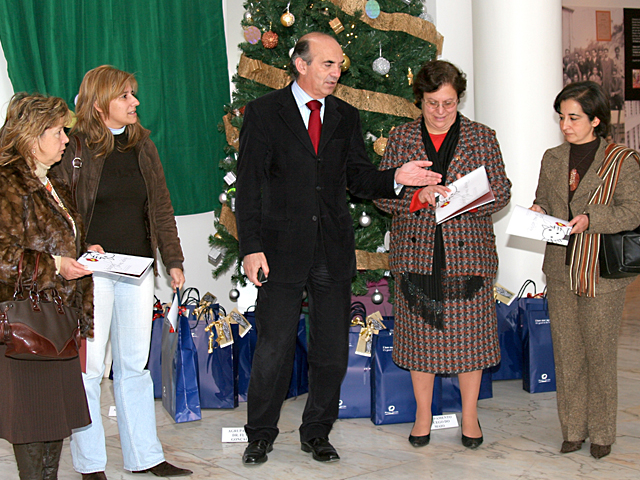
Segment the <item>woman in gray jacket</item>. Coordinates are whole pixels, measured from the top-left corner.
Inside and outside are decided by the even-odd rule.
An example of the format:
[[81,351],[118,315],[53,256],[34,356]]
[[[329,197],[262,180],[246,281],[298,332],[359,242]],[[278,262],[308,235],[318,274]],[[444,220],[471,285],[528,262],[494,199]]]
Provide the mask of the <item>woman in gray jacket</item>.
[[609,454],[616,435],[617,391],[617,343],[625,296],[625,289],[633,278],[610,279],[599,277],[598,256],[599,235],[635,229],[640,223],[640,169],[636,151],[621,164],[615,188],[607,203],[594,200],[593,194],[602,189],[608,179],[602,167],[606,161],[607,137],[610,121],[609,103],[600,86],[590,81],[568,84],[555,99],[554,106],[560,117],[560,127],[566,142],[547,151],[543,157],[535,201],[532,210],[568,220],[572,228],[569,247],[547,243],[543,268],[547,280],[549,308],[556,370],[558,412],[563,436],[561,454],[579,450],[588,437],[591,442],[590,452],[595,459]]

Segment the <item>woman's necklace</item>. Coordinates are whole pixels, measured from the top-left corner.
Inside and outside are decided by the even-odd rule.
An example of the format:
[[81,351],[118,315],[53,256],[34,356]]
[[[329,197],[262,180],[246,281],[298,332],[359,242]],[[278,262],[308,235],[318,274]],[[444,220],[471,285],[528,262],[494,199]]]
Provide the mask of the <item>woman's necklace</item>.
[[577,163],[574,168],[570,170],[569,175],[569,187],[570,191],[575,191],[580,183],[580,176],[577,169],[587,158],[591,156],[591,154],[595,152],[599,146],[599,142],[595,147],[587,152]]

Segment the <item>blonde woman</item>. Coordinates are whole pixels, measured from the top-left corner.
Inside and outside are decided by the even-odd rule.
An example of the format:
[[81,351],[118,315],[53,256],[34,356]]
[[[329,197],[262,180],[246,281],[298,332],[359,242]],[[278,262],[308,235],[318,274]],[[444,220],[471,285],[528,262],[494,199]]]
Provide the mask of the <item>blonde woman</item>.
[[[181,288],[184,282],[182,263],[183,257],[170,198],[158,153],[148,131],[141,126],[137,113],[137,83],[133,74],[105,65],[87,72],[80,87],[76,108],[77,122],[72,131],[72,139],[58,171],[75,189],[77,207],[86,225],[88,242],[100,244],[108,252],[155,258],[158,249],[171,277],[173,288]],[[100,383],[103,377],[106,346],[110,336],[113,356],[114,390],[118,424],[125,469],[132,472],[149,472],[159,476],[181,476],[193,473],[165,462],[162,446],[157,436],[152,382],[149,371],[145,369],[149,353],[154,287],[154,276],[149,274],[138,284],[95,275],[95,336],[87,344],[87,370],[83,378],[93,422],[91,426],[75,430],[71,440],[71,450],[75,469],[87,480],[103,480],[107,460],[104,431],[100,413]],[[75,181],[73,161],[76,156],[81,158],[81,167],[77,169]],[[82,150],[78,153],[75,136],[78,140]]]

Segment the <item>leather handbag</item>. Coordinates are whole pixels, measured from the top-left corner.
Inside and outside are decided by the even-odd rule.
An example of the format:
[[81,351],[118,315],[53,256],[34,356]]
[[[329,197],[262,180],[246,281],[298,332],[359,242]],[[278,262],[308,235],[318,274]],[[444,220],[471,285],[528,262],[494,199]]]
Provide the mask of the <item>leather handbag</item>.
[[23,288],[22,273],[24,254],[20,258],[13,300],[0,302],[0,344],[6,345],[5,356],[24,360],[63,360],[77,357],[80,343],[80,322],[81,314],[79,309],[64,305],[60,296],[56,289],[38,290],[37,283],[37,275],[40,257],[39,252],[36,257],[35,266],[31,284],[28,291]]
[[600,239],[599,260],[601,277],[614,279],[634,276],[640,274],[640,226],[632,231],[626,231],[613,234],[602,234]]

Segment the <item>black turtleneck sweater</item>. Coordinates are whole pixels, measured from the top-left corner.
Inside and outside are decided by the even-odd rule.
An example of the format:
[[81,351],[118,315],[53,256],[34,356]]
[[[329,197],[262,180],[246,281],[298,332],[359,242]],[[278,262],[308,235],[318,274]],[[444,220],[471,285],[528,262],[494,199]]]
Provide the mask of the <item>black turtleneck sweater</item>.
[[147,196],[146,185],[139,166],[137,156],[134,150],[120,151],[127,141],[127,133],[114,136],[115,145],[114,149],[106,158],[101,175],[89,230],[87,234],[87,243],[92,244],[99,244],[108,252],[148,257],[152,257],[151,247],[146,216],[147,208]]

